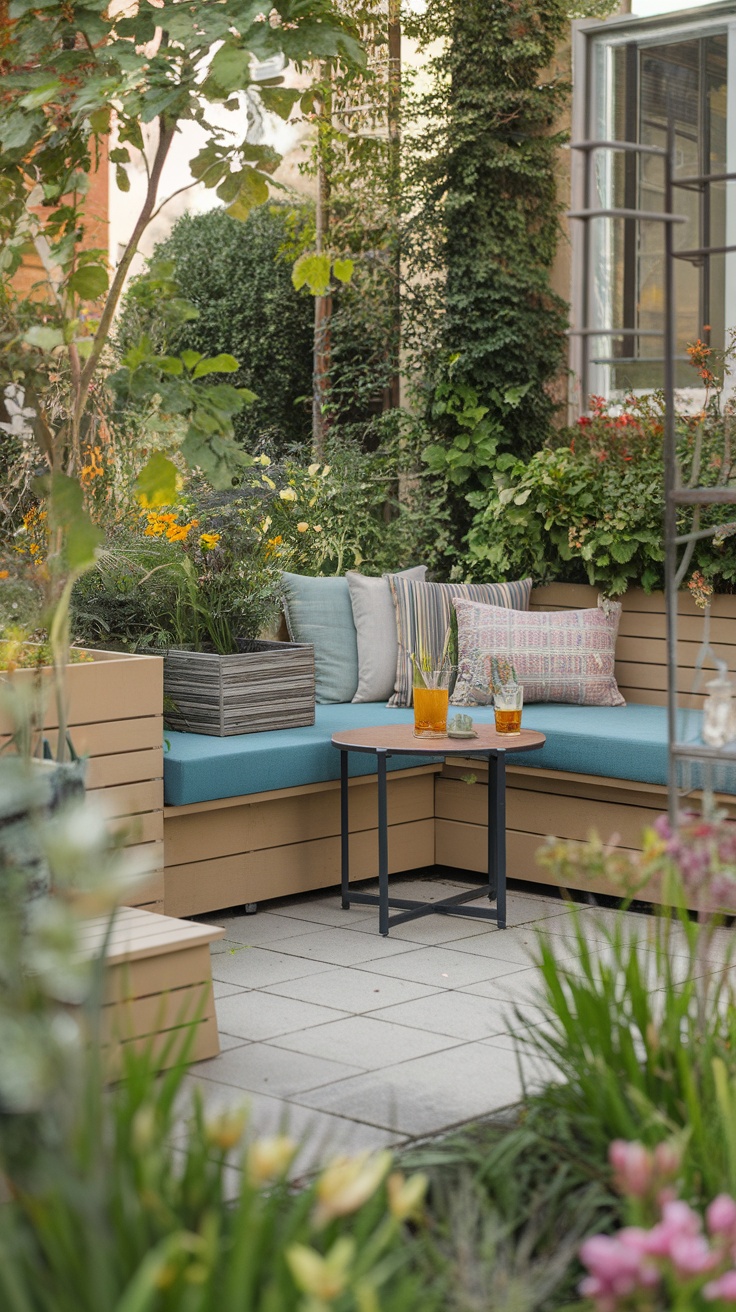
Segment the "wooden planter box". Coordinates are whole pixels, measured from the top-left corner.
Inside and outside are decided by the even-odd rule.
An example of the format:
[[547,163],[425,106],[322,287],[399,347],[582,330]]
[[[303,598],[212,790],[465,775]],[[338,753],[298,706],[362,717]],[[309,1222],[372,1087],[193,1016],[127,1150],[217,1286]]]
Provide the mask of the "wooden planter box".
[[184,921],[138,909],[123,908],[116,913],[111,932],[107,916],[85,921],[81,928],[81,950],[84,957],[97,956],[106,944],[106,974],[100,1036],[108,1079],[117,1079],[125,1072],[124,1053],[127,1047],[146,1054],[157,1071],[175,1065],[181,1060],[198,1061],[218,1055],[219,1043],[212,988],[210,943],[224,936],[224,929]]
[[[67,666],[66,676],[69,731],[76,753],[87,758],[86,793],[102,804],[112,831],[120,835],[139,860],[145,880],[132,891],[135,904],[161,911],[163,904],[163,665],[162,658],[94,650],[93,660]],[[9,677],[0,671],[0,692],[8,684],[30,693],[37,682],[39,699],[43,708],[42,731],[55,752],[58,726],[51,668],[19,670]],[[0,703],[0,749],[15,729],[8,708]]]
[[315,717],[314,651],[312,645],[260,640],[251,644],[253,650],[227,655],[171,649],[164,656],[164,693],[167,700],[166,720],[172,729],[215,736],[226,736],[312,725]]

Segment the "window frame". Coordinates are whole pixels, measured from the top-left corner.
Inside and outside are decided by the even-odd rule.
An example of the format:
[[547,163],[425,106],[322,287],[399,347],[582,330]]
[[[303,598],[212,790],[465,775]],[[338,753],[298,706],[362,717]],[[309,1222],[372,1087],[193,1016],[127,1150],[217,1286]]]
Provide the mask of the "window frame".
[[[716,4],[643,18],[628,14],[604,21],[580,19],[572,24],[573,101],[572,106],[572,141],[601,138],[601,119],[610,123],[612,113],[611,50],[627,45],[637,52],[643,48],[719,34],[727,34],[728,81],[727,86],[727,172],[736,172],[736,8],[732,0],[721,0]],[[569,360],[571,375],[570,408],[573,416],[586,412],[588,395],[599,393],[613,400],[617,394],[610,386],[610,366],[590,363],[590,338],[575,335],[574,329],[600,320],[591,318],[593,310],[589,272],[592,256],[591,223],[571,222],[571,329]],[[736,252],[725,256],[725,335],[736,329]],[[571,209],[585,209],[584,162],[582,152],[571,151]],[[726,245],[736,244],[736,182],[726,183]],[[702,389],[677,389],[684,402],[697,407],[702,401]],[[613,158],[613,152],[600,152],[598,159]],[[600,326],[621,327],[629,325],[608,322]],[[630,305],[632,288],[624,288]],[[730,378],[730,390],[736,389],[736,380]]]

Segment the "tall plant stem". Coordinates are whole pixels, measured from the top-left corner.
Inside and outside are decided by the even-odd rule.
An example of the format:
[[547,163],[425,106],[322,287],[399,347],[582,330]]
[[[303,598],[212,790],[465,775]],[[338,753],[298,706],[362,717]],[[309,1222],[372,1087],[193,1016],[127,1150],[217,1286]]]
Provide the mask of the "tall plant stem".
[[[314,333],[313,404],[312,445],[315,459],[323,461],[326,453],[325,446],[328,424],[326,417],[326,405],[329,388],[330,362],[330,337],[332,306],[331,292],[328,288],[326,295],[315,297]],[[329,245],[331,188],[331,150],[330,137],[332,122],[332,61],[324,61],[322,68],[322,89],[317,127],[317,187],[315,221],[315,244],[317,253],[322,254]]]
[[400,404],[401,295],[401,250],[399,226],[400,222],[401,175],[401,125],[400,121],[401,99],[401,11],[400,0],[388,0],[388,98],[387,113],[389,144],[389,192],[393,229],[393,248],[392,253],[393,275],[391,316],[392,324],[390,347],[392,358],[392,372],[384,397],[384,409],[397,408]]
[[107,297],[93,342],[92,350],[81,372],[72,419],[72,442],[76,445],[80,426],[91,384],[109,334],[114,314],[121,296],[126,278],[144,232],[154,213],[162,173],[175,133],[175,124],[169,124],[162,116],[159,120],[159,136],[156,152],[149,176],[145,200],[124,253],[118,265]]

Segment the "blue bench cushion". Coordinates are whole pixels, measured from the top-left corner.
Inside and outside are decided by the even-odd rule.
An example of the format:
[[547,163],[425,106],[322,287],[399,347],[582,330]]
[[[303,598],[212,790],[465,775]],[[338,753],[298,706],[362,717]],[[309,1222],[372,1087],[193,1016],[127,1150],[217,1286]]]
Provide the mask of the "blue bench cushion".
[[[164,754],[164,795],[166,805],[181,805],[330,781],[340,777],[340,754],[331,744],[332,734],[338,731],[388,723],[413,722],[413,711],[409,709],[391,711],[382,703],[357,704],[347,703],[316,705],[314,725],[221,738],[175,732],[165,735],[168,746]],[[348,760],[351,776],[375,773],[375,758],[368,754],[351,753]],[[390,757],[387,768],[400,770],[427,763],[427,757]]]
[[[335,780],[339,777],[340,755],[331,745],[331,734],[345,729],[413,722],[412,709],[389,709],[382,703],[317,705],[314,726],[223,738],[174,732],[168,733],[164,760],[165,804],[181,805]],[[592,707],[537,703],[524,709],[523,727],[544,732],[548,740],[540,751],[507,754],[508,764],[625,779],[648,784],[667,784],[667,733],[666,708],[632,704],[622,707]],[[353,753],[348,757],[351,776],[375,773],[375,759],[372,755]],[[701,716],[690,712],[680,725],[681,737],[697,740]],[[427,757],[389,757],[388,769],[403,769],[427,763]],[[491,708],[472,708],[476,722],[492,722]],[[732,779],[716,785],[728,792],[736,791]]]

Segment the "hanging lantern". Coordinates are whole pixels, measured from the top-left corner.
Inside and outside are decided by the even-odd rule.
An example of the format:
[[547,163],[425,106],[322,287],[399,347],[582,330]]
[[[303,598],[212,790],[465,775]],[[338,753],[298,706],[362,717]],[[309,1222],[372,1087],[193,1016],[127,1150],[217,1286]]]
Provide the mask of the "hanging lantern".
[[724,666],[719,668],[718,676],[706,684],[706,696],[702,729],[702,739],[708,745],[719,749],[736,738],[736,702],[734,698],[734,687]]

